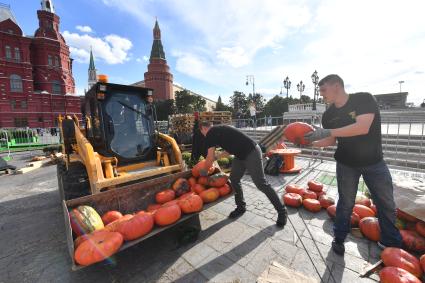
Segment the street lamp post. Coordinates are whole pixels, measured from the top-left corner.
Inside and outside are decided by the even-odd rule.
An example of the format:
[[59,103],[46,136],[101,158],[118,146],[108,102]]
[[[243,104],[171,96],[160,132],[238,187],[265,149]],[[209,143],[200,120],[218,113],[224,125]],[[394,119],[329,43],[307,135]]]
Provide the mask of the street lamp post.
[[297,89],[300,93],[300,102],[301,104],[301,99],[302,93],[305,89],[305,85],[302,81],[302,79],[297,85]]
[[284,84],[284,88],[286,88],[287,92],[287,100],[288,98],[288,92],[291,86],[291,80],[290,82],[288,75],[283,82]]
[[399,80],[400,88],[400,94],[402,91],[401,90],[402,84],[406,81],[401,80],[400,82]]
[[252,95],[254,98],[255,92],[255,80],[254,75],[247,75],[246,78],[246,84],[247,86],[251,83],[253,87],[253,91]]
[[317,87],[319,80],[318,74],[316,70],[315,70],[313,74],[311,75],[312,81],[314,85],[314,94],[313,105],[312,110],[316,110],[316,101],[317,91]]

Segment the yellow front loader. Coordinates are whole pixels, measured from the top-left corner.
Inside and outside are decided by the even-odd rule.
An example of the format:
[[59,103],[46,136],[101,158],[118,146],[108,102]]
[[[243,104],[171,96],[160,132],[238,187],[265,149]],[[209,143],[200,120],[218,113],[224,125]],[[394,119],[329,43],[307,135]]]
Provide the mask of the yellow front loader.
[[99,82],[85,94],[82,125],[75,117],[59,117],[64,157],[57,167],[57,173],[59,188],[62,198],[67,200],[116,188],[125,185],[138,182],[181,171],[183,170],[183,163],[180,150],[175,140],[171,137],[155,130],[155,109],[152,102],[152,90],[147,88]]

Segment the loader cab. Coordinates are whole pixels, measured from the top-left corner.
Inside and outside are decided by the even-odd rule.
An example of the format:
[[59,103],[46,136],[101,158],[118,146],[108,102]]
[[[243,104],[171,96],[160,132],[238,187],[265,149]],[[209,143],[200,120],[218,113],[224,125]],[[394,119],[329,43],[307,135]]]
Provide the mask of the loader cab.
[[154,119],[154,107],[152,101],[152,89],[107,83],[98,82],[87,92],[85,102],[85,110],[86,118],[88,122],[86,126],[86,136],[94,147],[94,150],[107,157],[116,157],[121,164],[128,164],[153,159],[156,153]]

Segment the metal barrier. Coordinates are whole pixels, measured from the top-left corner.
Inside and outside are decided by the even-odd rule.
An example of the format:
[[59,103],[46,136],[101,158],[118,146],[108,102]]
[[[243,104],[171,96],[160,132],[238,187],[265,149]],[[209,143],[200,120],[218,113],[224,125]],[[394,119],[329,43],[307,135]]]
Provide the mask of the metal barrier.
[[34,129],[30,128],[0,128],[0,154],[7,154],[7,158],[13,158],[13,154],[17,152],[28,151],[28,153],[31,157],[33,155],[33,151],[42,149],[47,146],[60,144],[60,137],[59,128],[38,128]]
[[[425,111],[404,111],[402,112],[381,112],[382,146],[385,160],[390,166],[416,170],[425,171],[425,151],[424,147],[425,143],[424,137],[425,129]],[[288,124],[297,121],[305,122],[316,126],[321,127],[321,113],[308,112],[304,113],[295,113],[287,112],[282,116],[257,119],[257,124],[253,124],[249,119],[233,120],[233,124],[255,140],[258,141],[274,128],[275,126]],[[323,148],[299,147],[288,142],[289,146],[301,148],[302,152],[301,156],[322,160],[333,160],[333,155],[337,146]],[[269,119],[272,121],[271,125],[264,119]]]

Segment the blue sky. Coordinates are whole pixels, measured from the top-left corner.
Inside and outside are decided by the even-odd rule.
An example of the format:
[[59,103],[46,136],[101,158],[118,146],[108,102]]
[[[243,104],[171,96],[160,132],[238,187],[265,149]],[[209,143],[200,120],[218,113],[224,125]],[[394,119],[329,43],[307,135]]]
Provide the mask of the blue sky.
[[[296,85],[301,80],[306,84],[304,95],[313,96],[313,87],[310,76],[317,69],[320,78],[333,72],[342,75],[348,92],[368,91],[374,94],[400,91],[399,81],[403,81],[402,91],[409,91],[408,101],[419,105],[425,98],[425,2],[418,0],[397,1],[393,0],[358,1],[334,0],[275,0],[202,0],[53,0],[54,7],[61,20],[60,29],[71,49],[72,56],[75,60],[73,70],[78,94],[82,94],[87,85],[88,53],[92,45],[98,72],[108,74],[111,82],[127,84],[142,80],[146,69],[153,39],[152,32],[156,16],[160,25],[165,53],[175,82],[191,90],[215,100],[221,95],[225,103],[234,90],[252,93],[252,85],[246,86],[246,75],[254,75],[256,91],[268,99],[279,93],[283,85],[283,80],[287,75],[292,82],[289,95],[298,96]],[[38,25],[36,11],[40,6],[40,0],[0,0],[4,3],[10,4],[17,20],[26,35],[33,35]]]

